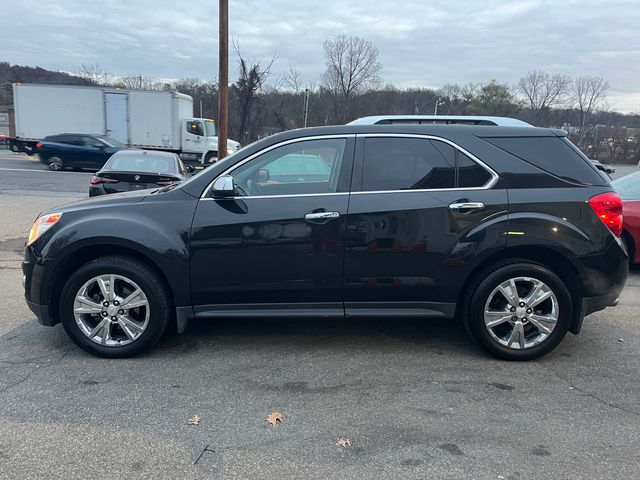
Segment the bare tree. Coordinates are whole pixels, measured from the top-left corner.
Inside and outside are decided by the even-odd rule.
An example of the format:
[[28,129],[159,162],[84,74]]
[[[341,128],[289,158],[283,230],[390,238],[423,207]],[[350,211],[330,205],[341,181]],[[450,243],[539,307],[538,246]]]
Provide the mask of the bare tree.
[[526,73],[528,74],[520,79],[518,87],[520,91],[524,96],[535,120],[539,121],[542,115],[546,113],[550,109],[561,105],[565,100],[571,89],[571,79],[568,75],[562,74],[550,74],[541,70],[536,70]]
[[75,74],[80,77],[95,85],[109,85],[111,82],[111,75],[105,67],[97,63],[91,64],[83,64],[78,65],[75,69]]
[[302,73],[294,67],[290,66],[288,71],[284,78],[283,83],[284,87],[285,87],[292,91],[296,94],[299,94],[303,88]]
[[239,78],[232,87],[239,103],[239,131],[241,143],[247,143],[256,138],[257,121],[260,111],[259,98],[259,94],[270,74],[271,68],[276,59],[275,54],[269,63],[266,67],[262,67],[260,62],[248,61],[242,56],[237,39],[233,39],[233,46],[238,57],[239,67]]
[[332,40],[326,40],[323,45],[327,67],[322,78],[324,86],[333,94],[336,99],[337,112],[339,121],[344,121],[351,112],[353,97],[379,85],[381,81],[379,75],[383,66],[378,60],[379,52],[373,43],[356,36],[349,36],[341,35]]
[[146,75],[129,75],[116,78],[114,83],[121,88],[130,89],[159,90],[165,89],[166,82],[154,77]]
[[577,110],[579,115],[578,132],[578,142],[582,145],[591,128],[588,123],[594,112],[605,102],[609,85],[607,81],[601,77],[581,76],[574,79],[572,92],[574,105]]

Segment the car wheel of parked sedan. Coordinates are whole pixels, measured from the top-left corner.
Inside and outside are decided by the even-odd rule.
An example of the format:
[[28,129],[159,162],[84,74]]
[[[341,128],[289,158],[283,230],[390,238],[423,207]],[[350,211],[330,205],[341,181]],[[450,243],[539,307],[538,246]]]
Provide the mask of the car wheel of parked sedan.
[[56,171],[60,171],[64,169],[64,165],[62,160],[58,157],[50,157],[48,160],[48,166],[49,170]]
[[149,348],[162,336],[171,318],[171,307],[168,289],[155,269],[136,259],[124,256],[107,256],[89,262],[76,271],[68,280],[62,292],[60,303],[60,314],[65,330],[75,343],[88,352],[103,357],[118,358],[136,355]]
[[541,356],[551,351],[561,342],[568,330],[572,314],[572,304],[569,292],[562,280],[550,270],[539,264],[518,262],[504,265],[485,275],[481,275],[476,283],[471,287],[473,292],[467,305],[466,320],[468,328],[475,339],[486,349],[495,356],[508,360],[530,360]]

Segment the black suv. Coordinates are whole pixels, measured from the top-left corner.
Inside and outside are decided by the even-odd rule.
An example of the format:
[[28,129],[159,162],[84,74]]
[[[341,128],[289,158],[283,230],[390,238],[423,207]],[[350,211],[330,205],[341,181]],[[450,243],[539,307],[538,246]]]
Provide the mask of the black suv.
[[357,125],[305,129],[278,134],[246,147],[181,184],[156,190],[110,195],[47,211],[38,218],[29,237],[23,267],[27,303],[43,325],[62,323],[73,341],[88,352],[109,358],[134,355],[154,345],[174,318],[181,332],[191,318],[243,317],[333,317],[412,316],[461,319],[480,345],[503,359],[524,360],[541,356],[556,347],[568,331],[579,333],[585,315],[616,304],[627,277],[627,256],[619,237],[622,228],[621,201],[587,158],[566,139],[563,131],[521,127],[442,125]]

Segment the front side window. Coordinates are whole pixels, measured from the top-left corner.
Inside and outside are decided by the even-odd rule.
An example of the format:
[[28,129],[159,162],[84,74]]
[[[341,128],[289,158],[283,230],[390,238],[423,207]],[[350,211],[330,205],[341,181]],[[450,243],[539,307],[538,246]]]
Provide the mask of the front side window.
[[255,158],[231,172],[234,178],[238,191],[238,195],[245,196],[270,195],[287,195],[333,193],[337,191],[339,178],[347,139],[332,139],[309,140],[278,147]]
[[200,136],[204,136],[204,131],[203,127],[202,122],[198,121],[189,121],[191,122],[187,122],[187,132],[188,132],[194,135]]

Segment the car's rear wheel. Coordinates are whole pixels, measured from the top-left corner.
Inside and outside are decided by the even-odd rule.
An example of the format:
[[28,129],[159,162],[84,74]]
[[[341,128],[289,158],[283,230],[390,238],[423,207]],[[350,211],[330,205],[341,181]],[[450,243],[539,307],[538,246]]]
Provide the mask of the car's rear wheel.
[[53,156],[55,157],[50,157],[48,160],[48,166],[49,170],[56,171],[60,171],[64,169],[64,164],[61,158],[57,157]]
[[541,356],[553,350],[563,339],[569,328],[572,311],[572,304],[569,292],[563,281],[549,269],[539,264],[519,262],[501,266],[491,273],[479,277],[473,288],[473,292],[467,305],[466,318],[467,325],[472,335],[484,348],[497,357],[509,360],[530,360]]
[[123,256],[107,256],[89,262],[75,272],[66,283],[61,295],[60,308],[61,319],[65,329],[74,342],[89,353],[104,357],[118,358],[136,355],[151,347],[163,334],[171,318],[171,307],[168,289],[156,271],[145,263],[134,258]]

